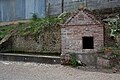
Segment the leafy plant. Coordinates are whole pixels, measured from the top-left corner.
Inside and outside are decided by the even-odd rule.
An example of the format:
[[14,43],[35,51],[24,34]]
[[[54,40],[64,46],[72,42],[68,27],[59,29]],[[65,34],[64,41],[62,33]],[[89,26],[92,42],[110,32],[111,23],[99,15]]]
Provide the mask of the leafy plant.
[[38,17],[36,13],[32,13],[32,20],[34,20],[34,21],[38,19]]
[[29,34],[32,35],[37,35],[41,33],[42,31],[42,33],[46,31],[52,31],[52,27],[54,27],[58,25],[60,23],[62,23],[65,17],[66,13],[63,13],[61,14],[57,17],[49,17],[41,18],[37,18],[36,14],[33,14],[33,18],[27,26],[22,27],[21,31],[19,32],[22,33],[24,36]]
[[8,33],[12,30],[16,30],[16,34],[21,34],[19,35],[24,36],[33,35],[35,38],[36,40],[37,38],[39,35],[39,34],[43,33],[47,31],[51,31],[52,32],[53,31],[53,27],[55,27],[60,23],[62,23],[65,17],[66,13],[63,13],[61,14],[57,17],[49,17],[51,16],[43,18],[38,18],[36,14],[34,13],[33,13],[31,21],[27,23],[18,23],[13,29],[13,26],[4,26],[0,28],[0,39],[2,39],[5,35],[10,34]]
[[108,23],[110,30],[110,36],[114,38],[115,38],[120,31],[120,21],[119,16],[118,18],[114,20],[110,20]]
[[78,66],[78,63],[76,59],[76,55],[74,54],[69,55],[71,56],[70,64],[74,67]]

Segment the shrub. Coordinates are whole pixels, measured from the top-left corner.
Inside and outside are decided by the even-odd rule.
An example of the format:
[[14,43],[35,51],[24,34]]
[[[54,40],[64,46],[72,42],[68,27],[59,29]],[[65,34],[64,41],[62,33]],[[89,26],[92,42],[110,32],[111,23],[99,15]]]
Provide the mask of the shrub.
[[78,66],[78,63],[76,59],[76,55],[74,54],[70,54],[71,57],[70,64],[74,67]]
[[38,18],[37,14],[33,13],[32,14],[32,20],[36,21]]

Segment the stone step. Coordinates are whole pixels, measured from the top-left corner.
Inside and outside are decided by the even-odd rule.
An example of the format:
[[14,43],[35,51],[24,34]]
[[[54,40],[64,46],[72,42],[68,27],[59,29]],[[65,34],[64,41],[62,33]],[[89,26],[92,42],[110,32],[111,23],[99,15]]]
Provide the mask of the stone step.
[[3,61],[17,61],[30,62],[42,63],[51,64],[60,64],[60,57],[58,56],[51,56],[45,55],[47,56],[43,55],[32,55],[24,54],[20,54],[6,53],[0,53],[0,60]]

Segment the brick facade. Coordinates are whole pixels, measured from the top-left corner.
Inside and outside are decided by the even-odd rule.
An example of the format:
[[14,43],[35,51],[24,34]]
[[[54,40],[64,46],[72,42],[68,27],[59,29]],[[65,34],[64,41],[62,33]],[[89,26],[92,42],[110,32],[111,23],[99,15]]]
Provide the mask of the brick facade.
[[[96,53],[99,49],[100,48],[104,45],[104,29],[102,24],[101,26],[101,24],[97,19],[96,21],[95,17],[86,11],[84,10],[78,10],[80,11],[74,14],[67,20],[65,24],[62,25],[61,32],[61,42],[62,48],[61,46],[62,54],[71,53],[75,53],[79,55],[80,56],[81,56],[82,61],[89,64],[89,63],[92,59],[94,63],[94,59],[92,58],[94,58],[91,53]],[[93,39],[93,49],[83,49],[83,37],[92,37]],[[82,60],[85,59],[86,56],[87,58],[87,60]],[[83,56],[80,55],[82,54],[84,55],[84,59]],[[88,54],[88,56],[86,55],[83,54]]]

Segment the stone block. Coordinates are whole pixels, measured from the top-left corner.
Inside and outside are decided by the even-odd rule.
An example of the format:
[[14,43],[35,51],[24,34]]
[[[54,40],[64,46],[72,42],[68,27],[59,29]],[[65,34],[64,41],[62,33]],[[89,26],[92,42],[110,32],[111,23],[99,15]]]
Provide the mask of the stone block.
[[64,65],[69,65],[70,64],[70,60],[71,60],[70,54],[61,54],[60,59],[61,57],[61,64]]
[[90,53],[86,54],[87,53],[83,54],[85,53],[81,54],[77,54],[77,59],[88,66],[95,66],[96,68],[97,60],[97,56],[94,54]]
[[110,60],[100,57],[98,57],[97,60],[97,65],[98,67],[109,68],[110,66]]

